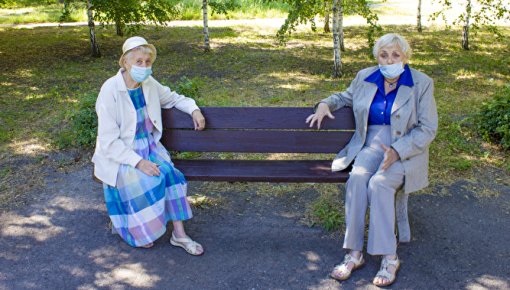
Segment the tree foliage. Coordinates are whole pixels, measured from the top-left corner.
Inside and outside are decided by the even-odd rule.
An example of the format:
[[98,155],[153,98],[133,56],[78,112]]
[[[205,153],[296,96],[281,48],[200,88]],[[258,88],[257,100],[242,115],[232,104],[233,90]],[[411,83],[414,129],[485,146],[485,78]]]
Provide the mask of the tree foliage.
[[[316,31],[316,25],[315,18],[318,14],[322,16],[330,11],[332,6],[332,1],[328,0],[281,0],[290,6],[290,10],[287,18],[282,26],[277,33],[277,37],[281,42],[285,42],[287,38],[294,30],[295,32],[297,25],[310,23],[313,31]],[[356,14],[360,15],[366,19],[369,26],[367,33],[367,38],[371,47],[375,40],[375,34],[382,29],[380,27],[377,23],[378,19],[377,15],[370,8],[367,0],[341,0],[339,4],[343,7],[343,11],[344,15],[352,14]]]
[[142,24],[147,24],[164,25],[166,22],[171,20],[178,12],[176,8],[166,0],[92,0],[92,8],[95,12],[95,20],[105,24],[109,24],[114,23],[117,27],[118,32],[124,28],[137,30]]
[[[464,37],[467,37],[467,31],[471,30],[476,33],[476,31],[482,28],[486,28],[501,39],[503,36],[495,23],[500,20],[510,20],[510,6],[507,0],[461,0],[457,1],[447,0],[433,0],[437,7],[441,7],[439,10],[431,14],[430,19],[435,20],[441,18],[449,29],[452,25],[464,27],[463,28]],[[455,3],[459,4],[463,9],[459,10],[454,5]],[[455,18],[448,18],[452,13]],[[448,22],[449,19],[452,23]]]

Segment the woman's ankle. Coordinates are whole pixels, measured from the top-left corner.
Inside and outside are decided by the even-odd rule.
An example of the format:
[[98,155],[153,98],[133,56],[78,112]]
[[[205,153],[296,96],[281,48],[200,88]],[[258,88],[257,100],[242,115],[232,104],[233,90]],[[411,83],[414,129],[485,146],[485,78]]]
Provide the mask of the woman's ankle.
[[359,259],[362,253],[360,252],[362,251],[350,250],[349,253],[349,255],[357,259]]

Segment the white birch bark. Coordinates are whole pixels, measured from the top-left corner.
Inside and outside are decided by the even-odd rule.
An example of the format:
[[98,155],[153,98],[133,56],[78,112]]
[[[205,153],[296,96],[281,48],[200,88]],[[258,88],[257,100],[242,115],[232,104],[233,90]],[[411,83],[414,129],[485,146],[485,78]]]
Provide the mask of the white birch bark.
[[465,50],[469,50],[469,30],[471,11],[471,0],[467,0],[466,6],[466,10],[465,19],[463,30],[462,44],[462,48]]
[[339,25],[339,13],[340,0],[333,0],[332,10],[333,24],[333,33],[334,55],[334,71],[333,76],[336,77],[341,77],[342,75],[342,68],[341,57],[339,33],[340,32]]
[[421,16],[421,12],[422,0],[418,0],[417,18],[417,28],[418,32],[422,33],[422,27]]
[[98,44],[97,43],[95,33],[95,27],[93,15],[92,8],[91,0],[87,0],[87,10],[88,22],[89,32],[91,44],[91,48],[92,56],[95,57],[100,57],[101,55]]
[[344,40],[343,20],[343,0],[341,0],[339,1],[338,10],[338,27],[339,33],[340,49],[341,51],[345,51]]
[[208,8],[207,0],[203,0],[203,4],[202,8],[203,12],[203,23],[204,43],[204,50],[206,51],[210,51],[209,35],[208,26]]

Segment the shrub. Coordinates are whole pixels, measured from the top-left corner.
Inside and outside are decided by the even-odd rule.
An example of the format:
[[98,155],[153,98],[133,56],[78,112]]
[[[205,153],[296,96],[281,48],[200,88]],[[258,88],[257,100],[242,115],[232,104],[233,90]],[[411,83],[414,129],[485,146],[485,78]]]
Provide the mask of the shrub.
[[194,98],[198,98],[199,96],[199,89],[197,84],[183,75],[180,79],[174,86],[169,86],[172,88],[178,93],[187,97]]
[[97,97],[97,93],[88,93],[78,97],[78,104],[70,111],[66,117],[69,125],[61,131],[57,140],[57,146],[61,148],[66,147],[81,147],[88,148],[92,147],[95,143],[97,132],[97,116],[95,110],[95,104]]
[[506,150],[510,149],[510,85],[498,91],[492,100],[483,103],[481,109],[476,118],[476,122],[477,128],[485,141],[493,142],[501,145]]

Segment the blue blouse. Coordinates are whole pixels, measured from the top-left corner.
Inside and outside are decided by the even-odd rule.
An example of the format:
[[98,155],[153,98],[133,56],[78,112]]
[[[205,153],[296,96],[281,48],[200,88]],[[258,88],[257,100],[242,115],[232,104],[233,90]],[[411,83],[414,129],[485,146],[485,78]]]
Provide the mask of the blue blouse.
[[393,105],[395,99],[400,85],[404,85],[412,87],[414,84],[409,66],[406,64],[404,67],[404,71],[401,75],[396,85],[396,89],[385,95],[384,82],[384,78],[380,71],[381,70],[377,70],[366,78],[365,81],[373,83],[377,85],[378,89],[373,99],[372,103],[370,107],[368,121],[368,125],[390,125],[391,109]]

